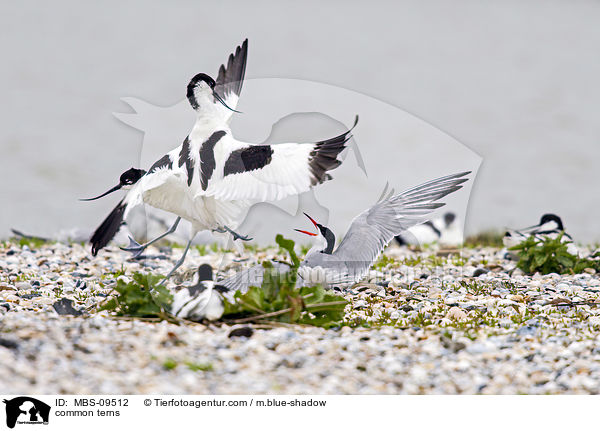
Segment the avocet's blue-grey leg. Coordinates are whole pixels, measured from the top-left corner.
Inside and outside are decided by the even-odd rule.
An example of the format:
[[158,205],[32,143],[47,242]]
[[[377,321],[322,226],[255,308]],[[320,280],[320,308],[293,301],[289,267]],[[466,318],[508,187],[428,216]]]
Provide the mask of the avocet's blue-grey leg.
[[121,247],[122,250],[128,251],[132,253],[134,258],[139,257],[146,248],[152,244],[167,236],[175,231],[182,217],[178,217],[173,224],[166,232],[151,240],[144,244],[138,244],[130,235],[129,238],[130,242],[128,247]]
[[174,272],[182,265],[185,259],[187,253],[193,240],[194,236],[192,236],[188,242],[181,257],[176,263],[175,265],[167,275],[160,281],[159,285],[162,285],[167,279],[171,277]]
[[237,239],[239,239],[243,241],[249,241],[253,239],[247,236],[243,236],[239,234],[233,230],[228,227],[224,225],[223,227],[227,232],[231,233],[234,239],[234,241]]

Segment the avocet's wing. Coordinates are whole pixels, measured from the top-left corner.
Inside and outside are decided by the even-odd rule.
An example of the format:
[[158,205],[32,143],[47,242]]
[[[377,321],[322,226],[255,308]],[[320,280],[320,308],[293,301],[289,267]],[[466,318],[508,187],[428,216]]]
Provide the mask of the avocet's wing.
[[310,266],[322,265],[325,269],[328,265],[340,272],[340,281],[348,276],[356,282],[364,276],[387,244],[397,235],[410,227],[422,222],[432,212],[445,204],[437,201],[449,194],[460,189],[462,184],[468,180],[465,176],[471,172],[463,172],[430,181],[383,200],[357,216],[353,221],[348,231],[337,249],[329,256],[322,253],[315,254],[313,259],[322,260],[322,262],[311,262],[309,257],[303,264]]
[[123,198],[103,221],[99,227],[95,231],[90,239],[92,246],[92,255],[96,256],[99,250],[105,247],[115,236],[123,223],[125,210],[127,206]]
[[[218,74],[214,90],[225,102],[231,109],[236,109],[241,91],[245,74],[248,46],[248,38],[241,45],[237,47],[234,53],[229,55],[227,66],[221,65]],[[228,110],[230,116],[232,112]]]
[[[271,145],[254,145],[239,143],[236,149],[228,153],[222,166],[222,176],[215,177],[209,183],[205,194],[222,200],[255,199],[263,201],[284,199],[283,198],[308,191],[311,187],[330,179],[329,171],[338,167],[342,162],[336,158],[346,148],[346,143],[351,137],[352,128],[340,135],[330,139],[314,143],[291,143]],[[357,115],[354,125],[359,120]]]

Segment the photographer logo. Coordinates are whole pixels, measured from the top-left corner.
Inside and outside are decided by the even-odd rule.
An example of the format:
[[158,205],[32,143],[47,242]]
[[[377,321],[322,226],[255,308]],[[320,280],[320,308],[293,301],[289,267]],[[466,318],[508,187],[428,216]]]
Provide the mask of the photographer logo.
[[4,400],[6,413],[6,423],[9,428],[14,428],[16,424],[30,424],[37,425],[42,424],[47,425],[48,423],[50,412],[50,406],[43,402],[31,397],[17,397],[10,400]]

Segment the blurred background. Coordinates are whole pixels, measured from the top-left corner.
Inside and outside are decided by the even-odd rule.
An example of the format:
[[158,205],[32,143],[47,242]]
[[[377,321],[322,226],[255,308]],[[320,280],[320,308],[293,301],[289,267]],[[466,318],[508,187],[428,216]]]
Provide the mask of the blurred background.
[[[49,236],[63,228],[95,228],[117,201],[117,196],[93,204],[77,202],[76,198],[94,196],[116,184],[119,174],[144,158],[144,132],[123,123],[112,114],[134,112],[121,98],[140,99],[167,112],[182,101],[188,80],[200,70],[213,75],[243,38],[251,40],[241,109],[249,114],[231,124],[239,138],[274,141],[330,137],[351,124],[354,113],[362,114],[355,139],[373,183],[366,189],[375,196],[388,180],[397,191],[428,179],[465,168],[479,170],[470,191],[468,187],[453,206],[466,220],[466,232],[533,225],[544,212],[557,212],[576,241],[588,243],[600,240],[599,217],[600,105],[600,1],[528,1],[477,2],[459,1],[341,2],[221,2],[179,1],[167,3],[132,1],[92,3],[53,1],[2,2],[0,6],[0,43],[3,66],[0,70],[0,136],[3,209],[0,213],[0,237],[7,237],[14,226],[26,232]],[[353,95],[318,105],[314,110],[331,116],[327,122],[317,115],[307,119],[314,128],[304,126],[305,136],[298,135],[298,120],[281,120],[283,114],[298,107],[284,105],[264,116],[266,84],[276,78],[295,79],[340,89]],[[174,125],[159,115],[153,123],[174,140],[164,139],[162,154],[179,144],[193,124],[193,115]],[[341,168],[339,189],[326,191],[316,200],[335,212],[330,198],[349,186],[341,180],[363,175],[355,162]],[[378,198],[369,195],[339,209],[335,223],[343,228],[351,218]],[[289,133],[275,133],[277,122],[289,124]],[[386,177],[373,176],[381,170],[376,159],[385,160]],[[395,112],[378,117],[390,105]],[[296,213],[297,207],[284,205],[288,213]],[[377,137],[394,131],[389,141]],[[360,101],[374,101],[372,110]],[[269,100],[281,94],[273,90]],[[436,143],[439,153],[429,150]]]

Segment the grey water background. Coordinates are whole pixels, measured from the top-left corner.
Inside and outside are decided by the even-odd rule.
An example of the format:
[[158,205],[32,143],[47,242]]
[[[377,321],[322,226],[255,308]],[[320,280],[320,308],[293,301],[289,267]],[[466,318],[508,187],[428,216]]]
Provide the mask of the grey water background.
[[[600,55],[600,2],[532,1],[475,2],[462,1],[368,2],[213,2],[181,1],[166,3],[131,1],[92,3],[52,1],[1,2],[0,7],[0,41],[2,64],[0,71],[0,175],[3,205],[0,214],[0,237],[8,237],[10,226],[45,236],[72,226],[94,228],[117,202],[117,197],[90,205],[75,199],[99,193],[113,185],[121,172],[143,158],[144,134],[116,119],[112,112],[132,112],[120,98],[134,97],[158,106],[171,107],[181,102],[188,79],[200,70],[215,75],[218,67],[246,36],[250,41],[247,77],[257,79],[284,78],[325,84],[374,99],[405,113],[396,125],[367,112],[357,129],[357,144],[370,150],[371,175],[382,170],[373,157],[381,155],[396,191],[482,161],[470,195],[463,193],[459,198],[466,203],[466,232],[531,225],[546,211],[561,214],[568,230],[579,242],[600,241],[597,164],[600,159]],[[261,93],[249,97],[246,86],[240,104],[252,109],[232,126],[245,138],[267,139],[272,123],[264,122],[262,135],[255,134],[251,119],[260,117]],[[341,227],[371,201],[347,205],[352,195],[323,189],[340,200],[339,206],[322,196]],[[190,129],[164,121],[154,125],[167,135],[179,136],[179,140],[164,142],[164,152],[179,144]],[[443,141],[443,145],[459,142],[469,151],[443,152],[423,149],[431,137]],[[331,117],[349,126],[352,112],[362,112],[339,101],[340,111]],[[342,130],[321,122],[306,136],[325,137]],[[370,141],[370,135],[393,130],[397,139]],[[371,187],[374,202],[386,179],[381,177]],[[344,162],[345,178],[352,179],[358,170]],[[414,131],[422,127],[422,134],[410,141]],[[273,233],[284,228],[272,222]]]

